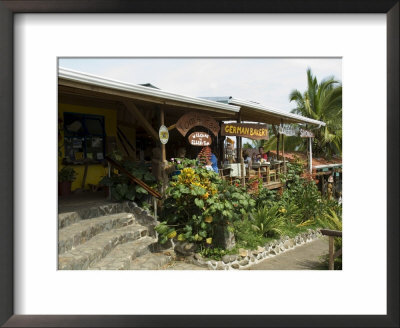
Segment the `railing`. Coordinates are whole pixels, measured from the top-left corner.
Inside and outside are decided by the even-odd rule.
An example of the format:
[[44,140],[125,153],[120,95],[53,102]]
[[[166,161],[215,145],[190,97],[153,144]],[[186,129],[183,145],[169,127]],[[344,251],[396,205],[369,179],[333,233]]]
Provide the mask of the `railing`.
[[113,166],[123,173],[133,182],[139,185],[149,193],[149,194],[158,199],[162,199],[162,195],[160,193],[149,186],[146,183],[139,179],[135,177],[126,169],[114,160],[107,156],[104,158]]
[[263,186],[269,189],[276,189],[282,187],[282,183],[279,177],[279,175],[285,171],[285,166],[286,162],[280,161],[276,161],[274,162],[262,164],[258,163],[253,163],[246,167],[242,170],[240,163],[236,163],[228,165],[224,165],[220,170],[220,175],[224,180],[228,180],[231,184],[235,180],[239,180],[243,186],[253,180],[258,179],[262,182]]
[[341,255],[342,255],[342,249],[338,250],[339,251],[334,252],[334,237],[338,237],[342,238],[342,232],[340,231],[335,230],[321,229],[321,233],[324,235],[329,236],[329,270],[334,270],[334,259]]
[[137,184],[147,191],[152,197],[153,195],[154,215],[155,219],[157,219],[157,200],[155,199],[160,199],[163,197],[160,193],[149,186],[141,180],[135,177],[126,169],[118,163],[109,157],[107,156],[104,158],[108,161],[109,165],[113,166],[128,177],[132,182]]

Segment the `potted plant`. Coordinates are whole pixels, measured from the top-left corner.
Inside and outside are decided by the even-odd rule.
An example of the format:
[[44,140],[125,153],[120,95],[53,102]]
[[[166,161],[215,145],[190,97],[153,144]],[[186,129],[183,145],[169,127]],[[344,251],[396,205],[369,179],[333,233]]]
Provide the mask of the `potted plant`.
[[58,176],[58,194],[59,196],[63,196],[71,194],[71,185],[74,180],[75,182],[76,176],[76,172],[73,168],[66,166],[59,171]]

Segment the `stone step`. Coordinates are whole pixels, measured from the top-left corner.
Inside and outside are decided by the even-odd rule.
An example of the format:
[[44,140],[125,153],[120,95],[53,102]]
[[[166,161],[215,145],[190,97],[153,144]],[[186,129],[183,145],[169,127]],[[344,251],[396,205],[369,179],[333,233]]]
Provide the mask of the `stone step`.
[[118,245],[137,240],[147,236],[148,232],[148,228],[140,225],[128,225],[126,227],[115,229],[98,234],[93,237],[88,241],[58,256],[58,270],[84,270],[88,268],[105,257]]
[[121,203],[110,203],[102,205],[97,206],[93,206],[83,207],[78,209],[74,211],[70,211],[58,214],[58,225],[59,229],[64,228],[79,221],[98,217],[103,216],[125,212],[132,212],[132,205],[128,202]]
[[86,242],[96,235],[103,232],[122,227],[136,223],[135,220],[134,215],[130,213],[120,213],[79,221],[59,230],[58,239],[58,249],[59,255],[68,251],[77,246]]
[[130,265],[131,261],[139,257],[150,253],[153,249],[154,244],[157,243],[157,239],[152,237],[145,237],[138,240],[119,245],[112,250],[107,256],[88,269],[93,270],[126,270],[130,269]]
[[61,229],[80,221],[113,214],[124,213],[132,213],[135,215],[136,221],[140,224],[148,226],[149,228],[153,228],[157,223],[157,222],[153,215],[147,210],[138,206],[135,202],[123,202],[121,203],[110,203],[102,205],[95,206],[81,207],[74,211],[70,211],[62,212],[58,214],[58,228]]
[[135,259],[130,262],[130,270],[160,270],[172,260],[172,257],[164,254],[162,253],[150,253],[143,256],[139,257]]

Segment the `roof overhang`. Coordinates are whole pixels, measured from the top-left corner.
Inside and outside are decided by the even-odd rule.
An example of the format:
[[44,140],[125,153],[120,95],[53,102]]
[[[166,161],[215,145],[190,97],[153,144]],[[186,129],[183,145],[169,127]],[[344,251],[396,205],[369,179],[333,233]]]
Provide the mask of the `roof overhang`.
[[272,107],[262,105],[258,103],[250,101],[243,100],[229,96],[225,96],[223,97],[203,97],[206,99],[228,104],[240,106],[240,115],[242,121],[248,121],[264,123],[277,125],[282,123],[285,124],[293,123],[304,124],[311,124],[321,126],[327,125],[324,122],[312,119],[280,110]]
[[236,105],[241,107],[241,120],[251,121],[255,120],[259,122],[267,123],[272,124],[279,124],[281,123],[285,124],[292,123],[307,124],[311,124],[325,127],[326,123],[291,113],[284,112],[284,111],[262,105],[254,102],[237,99],[238,98],[229,97],[228,104]]
[[138,85],[131,84],[119,81],[63,68],[59,68],[58,73],[58,83],[60,88],[75,89],[111,96],[119,97],[167,105],[215,112],[222,113],[229,116],[236,116],[240,110],[239,106],[227,104],[199,98],[182,95],[161,90]]

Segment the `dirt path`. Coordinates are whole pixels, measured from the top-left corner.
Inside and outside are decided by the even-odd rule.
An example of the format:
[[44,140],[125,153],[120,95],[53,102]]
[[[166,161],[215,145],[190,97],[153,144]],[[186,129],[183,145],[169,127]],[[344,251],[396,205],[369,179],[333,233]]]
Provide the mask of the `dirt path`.
[[263,261],[248,268],[248,270],[318,270],[325,269],[321,261],[320,257],[328,254],[328,240],[325,238],[319,238],[306,244],[287,251],[271,258],[268,258]]

